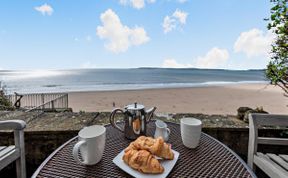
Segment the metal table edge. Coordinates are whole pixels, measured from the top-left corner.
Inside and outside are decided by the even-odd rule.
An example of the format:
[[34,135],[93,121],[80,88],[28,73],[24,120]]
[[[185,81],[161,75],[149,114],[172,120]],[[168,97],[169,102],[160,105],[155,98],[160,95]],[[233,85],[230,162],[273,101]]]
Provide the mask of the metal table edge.
[[[257,177],[253,171],[251,169],[244,161],[241,157],[240,157],[232,150],[227,146],[218,140],[211,136],[203,132],[201,133],[204,134],[208,137],[214,140],[219,144],[221,145],[237,158],[240,162],[247,170],[253,178],[257,178]],[[42,169],[54,155],[64,147],[74,140],[78,138],[78,136],[75,136],[63,144],[59,147],[47,157],[44,161],[37,169],[33,174],[31,178],[36,178],[38,174],[39,174]],[[170,124],[179,125],[180,125],[179,123],[175,123],[170,121],[164,121]],[[107,127],[111,125],[112,124],[106,124],[103,126]],[[154,121],[156,120],[152,120],[150,121]]]
[[202,132],[204,134],[208,137],[215,140],[215,141],[221,145],[225,148],[238,159],[241,163],[247,170],[251,175],[252,177],[257,178],[257,177],[250,167],[246,164],[246,162],[237,154],[227,146],[218,140],[207,134]]
[[45,159],[43,163],[41,163],[41,164],[33,174],[31,178],[36,178],[37,176],[45,165],[49,162],[54,155],[67,145],[74,140],[78,138],[78,136],[76,136],[74,137],[63,144],[54,151]]

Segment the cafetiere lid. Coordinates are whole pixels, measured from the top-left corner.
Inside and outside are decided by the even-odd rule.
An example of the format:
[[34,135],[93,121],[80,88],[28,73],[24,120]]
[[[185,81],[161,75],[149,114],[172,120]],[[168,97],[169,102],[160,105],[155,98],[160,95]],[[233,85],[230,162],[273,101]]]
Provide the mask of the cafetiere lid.
[[144,105],[140,104],[139,105],[136,101],[134,104],[127,105],[125,108],[128,110],[141,110],[145,108]]

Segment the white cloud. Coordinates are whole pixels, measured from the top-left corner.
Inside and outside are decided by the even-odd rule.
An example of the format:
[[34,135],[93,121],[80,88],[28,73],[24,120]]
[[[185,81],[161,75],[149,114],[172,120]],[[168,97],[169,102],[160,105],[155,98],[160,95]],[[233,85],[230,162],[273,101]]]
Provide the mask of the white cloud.
[[84,63],[81,65],[81,68],[87,69],[92,68],[96,68],[96,65],[91,63],[92,62],[88,61]]
[[201,56],[196,58],[192,63],[193,64],[183,64],[179,63],[174,59],[167,59],[163,61],[162,67],[171,68],[187,68],[191,67],[200,68],[225,68],[225,66],[229,57],[229,54],[227,50],[226,49],[222,49],[215,47],[213,48],[207,52],[205,56]]
[[162,67],[167,68],[185,68],[194,67],[190,64],[181,64],[176,61],[177,60],[171,59],[168,59],[164,60],[164,61],[162,65]]
[[123,5],[130,5],[134,8],[137,9],[141,9],[145,7],[145,2],[150,3],[154,3],[157,1],[155,0],[145,0],[147,1],[143,0],[119,0],[119,3]]
[[145,8],[144,7],[145,5],[145,1],[143,0],[131,0],[132,6],[137,9]]
[[35,10],[42,13],[42,15],[46,15],[46,14],[50,16],[51,14],[52,16],[53,11],[54,11],[52,7],[51,6],[47,4],[44,4],[40,6],[34,8]]
[[189,0],[178,0],[179,3],[184,3],[188,1]]
[[76,42],[91,42],[92,40],[92,39],[91,35],[87,35],[87,36],[78,37],[74,37],[73,40]]
[[200,68],[223,68],[227,61],[229,57],[229,53],[226,49],[222,49],[215,47],[211,49],[211,50],[207,52],[205,56],[201,56],[196,59],[195,67]]
[[180,24],[186,24],[186,19],[188,15],[189,14],[185,12],[178,9],[176,9],[176,10],[173,14],[172,16],[179,20]]
[[102,13],[100,17],[103,26],[97,26],[97,34],[100,39],[106,39],[109,41],[105,44],[105,48],[115,53],[124,52],[131,46],[135,46],[143,44],[149,41],[150,40],[145,31],[144,28],[140,27],[129,28],[129,27],[122,24],[117,14],[110,9],[109,9]]
[[177,27],[181,28],[180,27],[186,24],[186,20],[188,15],[188,13],[180,10],[178,9],[176,9],[174,13],[170,16],[165,16],[163,21],[162,26],[165,34],[166,33],[167,33],[177,28]]
[[168,16],[167,15],[164,19],[162,26],[163,26],[164,32],[165,33],[167,33],[171,31],[175,28],[176,28],[175,21],[175,19],[173,19]]
[[270,32],[269,31],[265,34],[260,30],[255,28],[245,32],[242,32],[234,44],[234,51],[237,52],[242,52],[246,54],[248,56],[246,57],[260,56],[265,55],[263,56],[268,56],[271,46],[273,39],[273,34]]

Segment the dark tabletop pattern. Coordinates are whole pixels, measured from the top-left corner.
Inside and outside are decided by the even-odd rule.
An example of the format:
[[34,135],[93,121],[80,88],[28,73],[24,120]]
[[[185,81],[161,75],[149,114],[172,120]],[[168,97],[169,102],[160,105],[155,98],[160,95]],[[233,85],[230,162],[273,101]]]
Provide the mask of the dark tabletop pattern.
[[[180,153],[179,158],[175,166],[168,176],[171,177],[196,177],[198,178],[203,177],[224,178],[231,177],[235,178],[242,177],[252,177],[251,171],[247,169],[247,166],[232,152],[216,140],[202,132],[200,143],[198,147],[194,149],[187,149],[182,143],[179,124],[167,123],[171,131],[170,137],[168,142],[172,144],[172,148]],[[60,177],[78,177],[76,178],[85,177],[131,177],[115,165],[112,161],[116,155],[129,145],[130,141],[124,138],[123,134],[108,124],[106,132],[106,142],[104,154],[101,161],[97,164],[92,166],[87,166],[79,165],[73,160],[72,151],[73,147],[77,141],[77,138],[72,139],[67,145],[62,148],[53,156],[44,163],[38,169],[39,172],[35,172],[36,177],[49,177],[53,178]],[[153,136],[155,128],[155,126],[153,121],[148,124],[148,136]]]

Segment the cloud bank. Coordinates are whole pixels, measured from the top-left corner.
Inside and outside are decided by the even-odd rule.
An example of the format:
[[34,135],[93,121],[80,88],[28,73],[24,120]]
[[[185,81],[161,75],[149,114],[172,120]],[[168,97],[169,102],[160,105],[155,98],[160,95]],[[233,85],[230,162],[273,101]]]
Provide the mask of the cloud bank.
[[97,36],[101,39],[106,39],[107,41],[105,45],[105,48],[110,51],[116,53],[123,52],[127,51],[129,47],[133,46],[137,46],[145,43],[149,41],[150,39],[146,33],[145,29],[141,27],[137,27],[131,28],[122,24],[120,19],[116,13],[113,10],[109,9],[102,13],[100,17],[102,24],[102,26],[98,26],[96,32],[97,30]]
[[239,53],[239,52],[243,52],[248,58],[256,56],[268,56],[268,54],[271,48],[271,46],[273,39],[273,35],[271,32],[267,32],[266,34],[262,31],[256,28],[255,28],[245,32],[242,32],[234,44],[234,52]]
[[169,68],[192,68],[190,67],[199,68],[225,68],[226,63],[229,58],[229,54],[227,50],[215,47],[211,49],[203,56],[200,56],[195,59],[192,64],[183,64],[179,63],[174,59],[167,59],[163,61],[162,67]]
[[194,67],[193,65],[189,64],[183,64],[179,63],[174,59],[168,59],[164,60],[164,61],[162,65],[162,67],[167,68],[185,68]]
[[213,48],[207,52],[205,56],[201,56],[196,59],[196,62],[195,67],[200,68],[220,68],[224,67],[229,57],[229,53],[226,49],[222,49],[215,47]]

